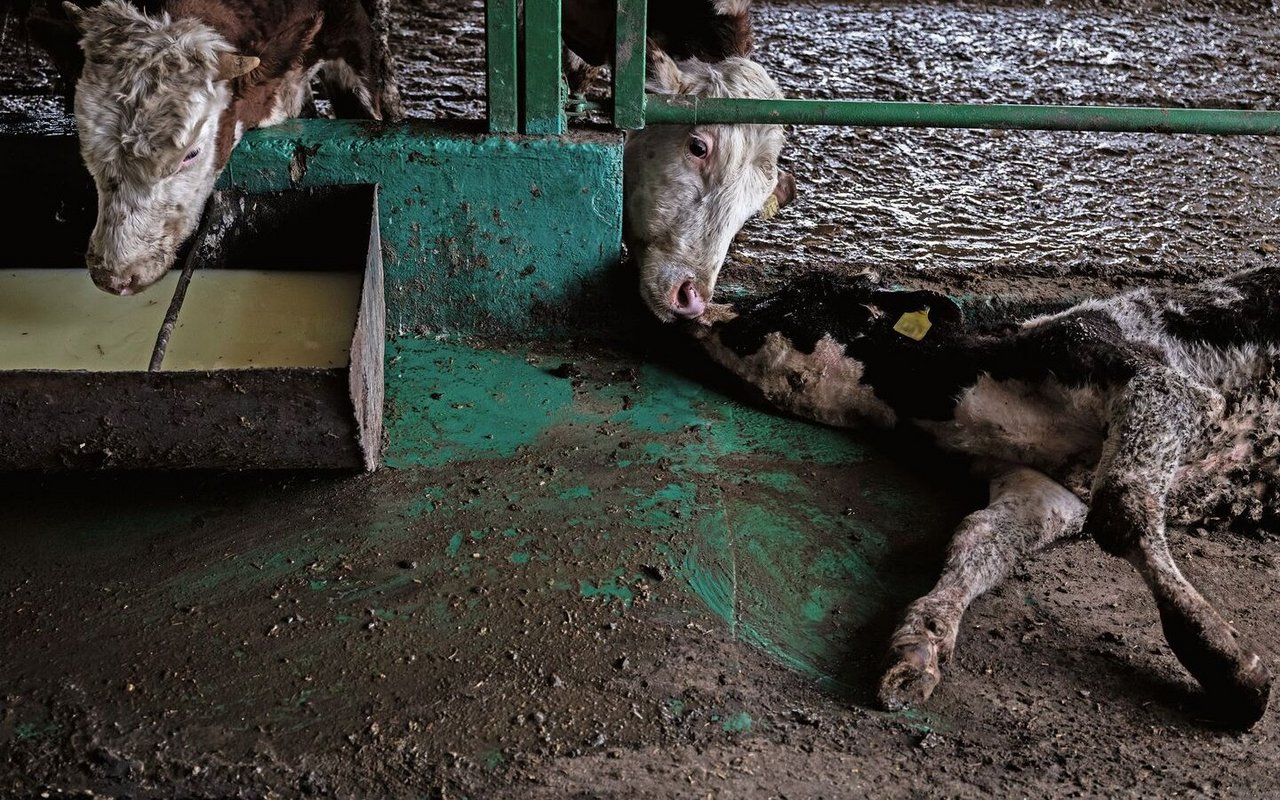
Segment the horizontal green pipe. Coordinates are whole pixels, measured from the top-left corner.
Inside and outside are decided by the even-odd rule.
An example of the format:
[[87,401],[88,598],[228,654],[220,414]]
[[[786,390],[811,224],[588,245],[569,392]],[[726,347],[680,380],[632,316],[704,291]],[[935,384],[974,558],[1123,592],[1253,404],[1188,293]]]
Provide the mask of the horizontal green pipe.
[[581,115],[593,112],[612,113],[613,105],[609,100],[601,101],[587,99],[576,95],[568,98],[566,105],[566,110],[569,115]]
[[1232,135],[1247,134],[1280,135],[1280,112],[1179,108],[932,103],[804,100],[772,100],[653,95],[647,96],[646,124],[759,123],[911,127],[970,128],[1172,133]]

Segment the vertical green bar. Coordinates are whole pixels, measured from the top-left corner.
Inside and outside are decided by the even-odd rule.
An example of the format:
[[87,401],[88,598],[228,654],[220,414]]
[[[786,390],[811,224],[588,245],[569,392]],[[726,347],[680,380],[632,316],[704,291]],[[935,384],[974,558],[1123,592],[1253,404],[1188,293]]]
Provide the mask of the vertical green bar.
[[617,0],[616,47],[613,81],[613,117],[615,126],[622,129],[640,129],[644,127],[645,101],[647,16],[647,0]]
[[524,93],[524,132],[530,134],[562,134],[566,128],[565,104],[567,97],[562,71],[561,8],[560,0],[524,0],[524,36],[525,58]]
[[495,133],[513,133],[518,131],[517,0],[486,0],[486,31],[487,95],[489,130]]

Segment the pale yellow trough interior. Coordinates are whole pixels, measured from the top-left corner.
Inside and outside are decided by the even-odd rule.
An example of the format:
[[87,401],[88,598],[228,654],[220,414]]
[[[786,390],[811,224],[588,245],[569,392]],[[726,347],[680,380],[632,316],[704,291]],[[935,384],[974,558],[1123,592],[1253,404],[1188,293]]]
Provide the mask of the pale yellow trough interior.
[[363,276],[350,272],[272,271],[211,269],[194,271],[161,367],[163,371],[206,370],[276,367],[346,367],[356,322]]
[[[346,367],[358,311],[363,276],[352,272],[219,270],[195,271],[161,365],[164,371],[278,367]],[[146,371],[179,276],[173,271],[143,293],[130,297],[115,297],[96,288],[84,269],[26,269],[0,271],[0,370]]]
[[30,369],[112,371],[146,370],[178,279],[178,273],[170,273],[140,295],[125,297],[112,296],[95,287],[86,269],[24,269],[0,271],[0,370],[21,370]]

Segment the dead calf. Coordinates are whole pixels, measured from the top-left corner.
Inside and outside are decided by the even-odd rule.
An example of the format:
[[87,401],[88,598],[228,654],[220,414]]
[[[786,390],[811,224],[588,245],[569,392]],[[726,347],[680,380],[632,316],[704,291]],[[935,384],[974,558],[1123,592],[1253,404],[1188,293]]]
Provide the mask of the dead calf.
[[929,291],[888,291],[867,276],[808,275],[775,295],[714,310],[691,328],[712,356],[783,410],[836,426],[910,427],[924,431],[943,449],[970,456],[975,470],[990,481],[990,503],[964,519],[952,539],[942,575],[930,593],[911,604],[894,635],[878,696],[889,709],[924,703],[941,679],[941,669],[954,650],[961,617],[971,602],[1001,581],[1018,561],[1052,542],[1082,532],[1135,567],[1153,593],[1168,645],[1232,724],[1246,728],[1264,716],[1273,675],[1254,650],[1180,572],[1166,538],[1166,526],[1228,519],[1251,526],[1280,522],[1280,480],[1275,433],[1280,425],[1280,268],[1260,268],[1178,290],[1142,289],[1024,322],[1008,335],[985,334],[967,329],[958,308],[945,296]]

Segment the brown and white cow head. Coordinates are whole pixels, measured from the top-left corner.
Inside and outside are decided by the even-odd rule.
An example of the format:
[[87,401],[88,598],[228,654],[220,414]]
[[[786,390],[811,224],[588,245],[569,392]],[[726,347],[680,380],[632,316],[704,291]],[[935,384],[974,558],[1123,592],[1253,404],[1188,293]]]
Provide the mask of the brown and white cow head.
[[258,56],[241,54],[206,22],[193,17],[149,16],[118,0],[109,0],[88,10],[64,2],[65,12],[77,31],[85,62],[75,87],[75,113],[83,159],[94,180],[98,195],[98,218],[85,255],[94,282],[105,291],[122,295],[137,293],[157,280],[172,266],[181,243],[192,233],[216,180],[245,129],[285,119],[302,100],[287,93],[288,85],[300,85],[301,54],[308,48],[324,17],[317,13],[278,33],[276,51],[262,67],[267,77],[253,77],[260,63]]
[[256,68],[259,59],[238,55],[224,38],[196,18],[150,17],[123,2],[109,1],[87,11],[69,3],[63,5],[79,32],[85,60],[75,91],[75,112],[82,156],[98,190],[98,216],[85,256],[93,281],[104,290],[121,296],[136,293],[159,279],[171,266],[180,245],[195,228],[203,206],[232,148],[219,142],[220,119],[232,101],[229,81]]
[[[651,125],[628,136],[624,157],[626,237],[632,259],[639,265],[642,295],[652,311],[662,320],[699,317],[709,302],[731,241],[751,216],[764,211],[767,216],[794,197],[794,178],[778,168],[778,157],[785,137],[779,124],[702,125]],[[689,60],[676,63],[660,50],[650,48],[648,91],[656,93],[710,97],[781,98],[781,92],[765,70],[752,60],[737,57],[714,63]]]

